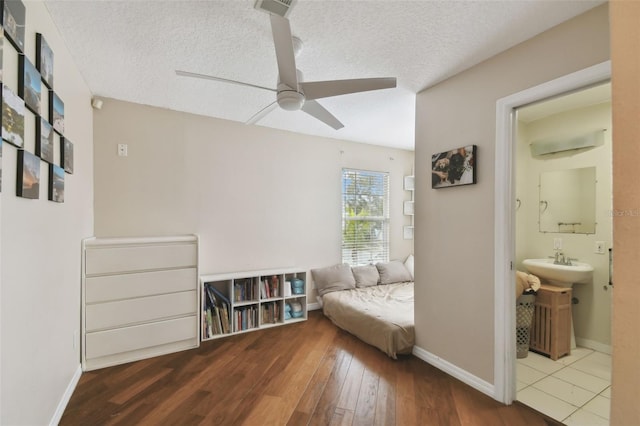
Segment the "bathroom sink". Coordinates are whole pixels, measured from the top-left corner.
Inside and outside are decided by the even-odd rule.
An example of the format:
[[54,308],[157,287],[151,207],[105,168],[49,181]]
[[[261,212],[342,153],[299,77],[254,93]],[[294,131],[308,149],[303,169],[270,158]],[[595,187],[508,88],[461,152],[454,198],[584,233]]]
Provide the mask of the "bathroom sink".
[[593,267],[587,263],[582,262],[572,261],[572,265],[554,264],[554,259],[526,259],[522,262],[528,272],[552,284],[569,287],[574,283],[587,283],[591,281],[593,274]]

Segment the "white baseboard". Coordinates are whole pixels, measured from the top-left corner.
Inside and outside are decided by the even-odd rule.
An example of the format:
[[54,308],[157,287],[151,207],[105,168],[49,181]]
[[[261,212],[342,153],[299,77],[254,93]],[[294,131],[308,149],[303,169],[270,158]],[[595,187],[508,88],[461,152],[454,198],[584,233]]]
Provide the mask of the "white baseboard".
[[496,398],[494,385],[487,382],[449,362],[417,346],[414,346],[412,353],[418,358],[428,363],[468,385],[496,400]]
[[612,353],[612,346],[584,338],[575,337],[576,343],[577,346],[595,350],[595,351],[611,355]]
[[65,391],[63,395],[60,400],[55,412],[50,422],[50,426],[57,426],[59,423],[63,415],[67,405],[70,400],[73,393],[79,381],[82,374],[82,368],[79,364]]
[[316,310],[320,310],[321,308],[320,304],[316,302],[317,303],[311,303],[307,304],[307,310],[309,311]]

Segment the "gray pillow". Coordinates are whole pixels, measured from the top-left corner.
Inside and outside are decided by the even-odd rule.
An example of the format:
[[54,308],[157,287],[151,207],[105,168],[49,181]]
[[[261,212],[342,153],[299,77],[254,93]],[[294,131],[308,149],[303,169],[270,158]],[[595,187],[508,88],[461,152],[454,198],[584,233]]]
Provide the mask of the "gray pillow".
[[341,290],[354,289],[356,282],[352,273],[349,265],[345,264],[339,264],[329,267],[316,269],[312,269],[311,271],[318,293],[322,296],[327,293]]
[[380,284],[389,284],[393,283],[411,281],[413,280],[409,271],[402,262],[397,260],[395,261],[391,261],[387,263],[377,263],[376,266],[380,275]]
[[352,272],[356,283],[356,287],[360,288],[363,287],[376,286],[380,278],[378,271],[375,265],[367,265],[365,266],[353,267]]

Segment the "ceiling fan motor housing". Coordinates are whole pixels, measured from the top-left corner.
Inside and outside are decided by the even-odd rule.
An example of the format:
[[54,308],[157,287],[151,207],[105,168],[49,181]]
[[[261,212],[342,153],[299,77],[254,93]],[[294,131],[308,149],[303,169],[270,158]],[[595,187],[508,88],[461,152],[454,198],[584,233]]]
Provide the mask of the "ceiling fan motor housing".
[[[296,111],[301,109],[305,101],[305,94],[298,88],[292,88],[285,84],[279,81],[277,87],[277,101],[279,106],[283,109],[289,111]],[[303,73],[298,69],[296,69],[297,79],[298,83],[303,82]]]
[[277,96],[277,101],[279,106],[283,109],[289,111],[296,111],[301,109],[304,104],[305,100],[305,96],[301,93],[294,90],[287,89],[287,90],[278,91]]

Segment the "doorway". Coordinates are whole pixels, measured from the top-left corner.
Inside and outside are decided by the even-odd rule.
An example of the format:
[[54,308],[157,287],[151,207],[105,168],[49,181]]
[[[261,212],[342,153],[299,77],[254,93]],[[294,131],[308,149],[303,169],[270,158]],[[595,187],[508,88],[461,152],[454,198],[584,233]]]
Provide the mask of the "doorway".
[[515,211],[516,201],[514,177],[515,153],[513,146],[516,128],[515,121],[517,108],[607,81],[611,75],[611,65],[608,61],[497,100],[496,109],[495,194],[495,210],[494,221],[495,237],[494,241],[495,253],[495,299],[494,322],[495,326],[494,389],[495,398],[509,405],[516,399],[516,349],[515,326],[515,290],[513,285],[515,278]]
[[[543,301],[535,311],[537,316],[545,318],[546,299],[553,295],[564,298],[566,322],[558,329],[567,331],[565,338],[557,345],[570,352],[557,357],[558,348],[550,349],[541,341],[536,341],[531,351],[519,350],[517,354],[516,373],[517,400],[563,423],[608,425],[609,416],[611,373],[611,311],[610,260],[608,248],[612,246],[612,216],[611,84],[607,82],[525,106],[516,109],[514,149],[516,201],[515,222],[515,269],[524,273],[532,272],[539,275],[543,283],[536,299]],[[547,277],[545,269],[529,271],[530,259],[545,259],[552,257],[565,268],[589,266],[588,279],[573,282],[553,280],[555,272]],[[542,320],[535,319],[537,340],[546,340],[549,336]],[[559,323],[558,318],[550,319]]]

